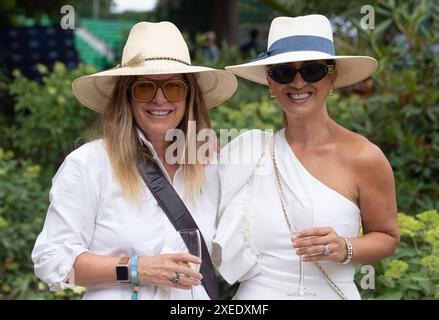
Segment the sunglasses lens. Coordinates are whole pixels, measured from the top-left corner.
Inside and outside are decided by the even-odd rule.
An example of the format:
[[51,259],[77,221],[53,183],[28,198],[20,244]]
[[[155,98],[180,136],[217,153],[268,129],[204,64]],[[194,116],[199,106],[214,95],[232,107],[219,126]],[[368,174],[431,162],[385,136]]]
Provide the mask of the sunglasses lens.
[[135,100],[144,102],[148,102],[152,100],[156,93],[158,86],[162,89],[165,96],[169,101],[179,101],[185,99],[187,94],[187,86],[185,82],[181,80],[174,80],[160,81],[156,83],[155,81],[143,80],[135,83],[132,87],[132,94]]
[[164,92],[166,96],[169,101],[179,101],[185,99],[187,94],[187,87],[185,83],[185,82],[178,80],[169,80],[171,81],[166,81],[163,86]]
[[285,84],[290,82],[293,81],[296,72],[295,72],[294,68],[288,65],[274,65],[269,68],[269,76],[270,76],[272,80],[281,84]]
[[154,97],[156,89],[156,86],[154,82],[150,81],[140,81],[142,82],[137,82],[133,85],[132,89],[132,93],[134,98],[139,101],[149,101]]
[[322,79],[327,75],[328,71],[328,69],[326,65],[319,63],[309,63],[302,66],[301,71],[302,78],[306,81],[311,83],[320,81]]

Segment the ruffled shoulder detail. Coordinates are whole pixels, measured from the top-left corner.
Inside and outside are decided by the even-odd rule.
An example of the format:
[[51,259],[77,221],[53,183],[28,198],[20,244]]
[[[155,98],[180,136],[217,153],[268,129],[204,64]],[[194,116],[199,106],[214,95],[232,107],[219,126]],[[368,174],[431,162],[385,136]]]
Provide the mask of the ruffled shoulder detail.
[[213,260],[223,278],[230,284],[248,279],[259,273],[259,254],[252,244],[250,228],[251,223],[250,196],[251,185],[246,184],[225,208],[222,218],[217,228],[217,232],[213,242]]
[[241,134],[221,149],[219,156],[219,172],[221,184],[221,191],[220,214],[224,211],[224,206],[228,204],[236,193],[249,179],[256,169],[266,147],[268,139],[272,137],[273,133],[269,131],[255,130],[249,130]]
[[242,134],[221,150],[220,157],[221,201],[219,215],[220,219],[217,228],[216,236],[213,241],[213,260],[223,278],[230,284],[248,279],[260,273],[260,253],[255,249],[251,236],[252,213],[251,194],[253,177],[266,150],[267,138],[271,137],[273,133],[256,130],[251,130]]

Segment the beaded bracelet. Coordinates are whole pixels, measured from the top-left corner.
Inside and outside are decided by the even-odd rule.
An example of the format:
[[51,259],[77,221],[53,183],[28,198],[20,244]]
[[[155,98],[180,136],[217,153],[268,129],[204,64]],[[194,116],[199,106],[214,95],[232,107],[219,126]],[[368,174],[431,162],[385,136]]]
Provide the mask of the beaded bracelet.
[[136,255],[131,258],[131,283],[134,285],[131,299],[133,300],[137,300],[138,298],[139,285],[140,285],[138,278],[138,258],[140,258]]
[[345,260],[339,263],[342,264],[347,264],[351,262],[353,255],[353,247],[351,242],[350,239],[343,237],[341,238],[345,241],[348,254]]

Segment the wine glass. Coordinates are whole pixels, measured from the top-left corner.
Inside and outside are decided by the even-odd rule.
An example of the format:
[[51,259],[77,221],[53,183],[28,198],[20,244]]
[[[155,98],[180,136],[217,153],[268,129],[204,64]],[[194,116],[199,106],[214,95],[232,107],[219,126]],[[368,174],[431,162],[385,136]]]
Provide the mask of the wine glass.
[[[296,199],[289,202],[289,209],[288,211],[290,223],[290,232],[294,239],[297,232],[299,232],[302,230],[308,229],[313,227],[313,203],[311,199],[302,199]],[[308,291],[305,289],[304,278],[304,268],[303,264],[302,255],[300,257],[299,281],[298,292],[286,294],[289,296],[304,297],[311,296],[315,296],[316,294]]]
[[[177,231],[180,236],[178,248],[182,251],[188,252],[188,253],[201,259],[202,254],[201,245],[201,240],[200,233],[198,229],[185,229]],[[193,269],[199,272],[201,264],[197,264],[189,262],[189,266]],[[195,296],[195,291],[193,287],[191,289],[191,295],[193,301]]]

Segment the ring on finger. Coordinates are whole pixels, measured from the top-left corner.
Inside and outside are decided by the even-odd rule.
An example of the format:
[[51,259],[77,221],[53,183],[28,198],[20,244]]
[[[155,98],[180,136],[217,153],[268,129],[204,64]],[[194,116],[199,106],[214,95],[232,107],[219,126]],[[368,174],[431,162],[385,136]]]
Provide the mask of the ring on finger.
[[180,273],[176,272],[170,279],[170,281],[171,281],[175,284],[179,284],[180,278]]
[[328,256],[330,254],[330,250],[328,246],[328,244],[324,244],[323,247],[323,254],[324,256]]

